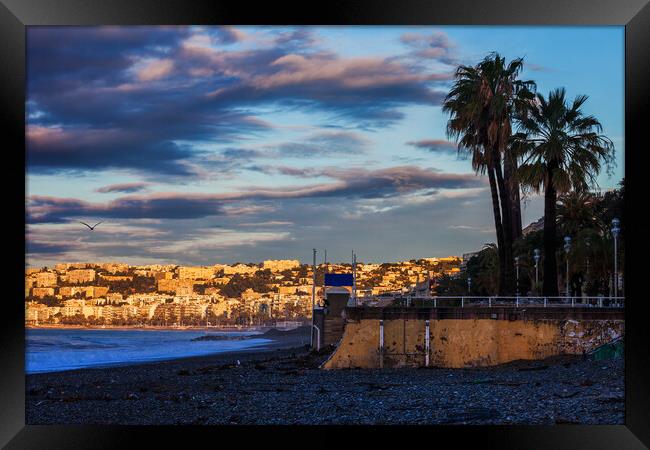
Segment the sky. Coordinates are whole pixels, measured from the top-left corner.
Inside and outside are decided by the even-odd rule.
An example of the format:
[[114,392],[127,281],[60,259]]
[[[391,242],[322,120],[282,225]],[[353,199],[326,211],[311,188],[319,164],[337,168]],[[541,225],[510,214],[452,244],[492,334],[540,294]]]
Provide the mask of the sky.
[[[615,146],[617,164],[612,173],[598,176],[600,190],[615,188],[624,175],[624,27],[407,26],[241,27],[130,26],[126,27],[28,27],[27,31],[26,156],[26,265],[38,267],[78,261],[198,265],[284,259],[311,262],[313,247],[319,251],[319,262],[327,248],[328,261],[348,262],[353,249],[362,262],[384,262],[460,254],[478,250],[486,243],[496,241],[487,177],[476,175],[445,134],[447,119],[440,109],[458,64],[473,65],[493,50],[509,59],[524,57],[523,80],[534,80],[540,93],[564,86],[570,99],[582,93],[590,96],[582,110],[597,117]],[[524,226],[543,215],[543,200],[531,194],[523,202]],[[101,224],[92,232],[78,221]]]

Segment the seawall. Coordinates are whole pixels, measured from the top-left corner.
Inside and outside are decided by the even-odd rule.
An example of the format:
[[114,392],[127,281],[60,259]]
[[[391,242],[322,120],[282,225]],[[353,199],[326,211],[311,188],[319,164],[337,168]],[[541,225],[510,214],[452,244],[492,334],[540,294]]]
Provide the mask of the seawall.
[[[554,309],[550,311],[492,309],[482,311],[487,308],[447,311],[411,309],[376,311],[360,308],[348,308],[345,328],[340,344],[322,367],[326,369],[347,368],[414,367],[427,365],[426,321],[429,323],[428,366],[456,368],[496,365],[520,359],[541,359],[558,354],[583,354],[624,334],[624,323],[622,312],[595,309],[575,311]],[[381,325],[383,321],[383,351],[380,347]]]

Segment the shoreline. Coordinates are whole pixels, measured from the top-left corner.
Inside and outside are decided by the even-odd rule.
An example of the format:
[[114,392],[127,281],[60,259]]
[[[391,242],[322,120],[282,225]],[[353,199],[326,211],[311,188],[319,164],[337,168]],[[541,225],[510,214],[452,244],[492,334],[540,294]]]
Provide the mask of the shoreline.
[[[27,377],[77,371],[109,369],[123,367],[132,367],[162,363],[169,363],[183,361],[190,361],[206,358],[217,358],[221,356],[232,358],[238,356],[249,355],[254,354],[259,357],[259,355],[277,350],[292,348],[300,350],[304,350],[310,339],[309,333],[304,328],[296,330],[282,331],[269,335],[261,334],[253,335],[253,339],[265,339],[269,341],[265,343],[244,348],[232,350],[218,350],[212,353],[208,353],[196,355],[183,355],[148,359],[148,360],[114,362],[59,370],[50,370],[25,373]],[[190,331],[188,330],[172,330],[175,331]]]
[[300,352],[306,350],[305,346],[291,344],[293,345],[286,346],[279,342],[273,342],[263,345],[230,351],[197,355],[173,357],[169,359],[158,359],[147,361],[137,361],[93,366],[61,370],[57,371],[26,373],[26,377],[53,375],[74,372],[97,371],[115,369],[128,369],[143,370],[147,367],[159,364],[165,365],[170,364],[176,364],[206,362],[225,361],[241,359],[255,359],[264,358],[270,353],[287,350]]

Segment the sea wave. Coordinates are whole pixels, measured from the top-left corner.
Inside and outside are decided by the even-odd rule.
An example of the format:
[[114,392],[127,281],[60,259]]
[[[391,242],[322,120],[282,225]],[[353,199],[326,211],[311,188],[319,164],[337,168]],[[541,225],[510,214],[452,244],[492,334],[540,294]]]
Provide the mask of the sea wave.
[[[130,364],[142,362],[166,360],[186,357],[253,349],[268,344],[272,340],[263,338],[259,333],[219,332],[219,336],[231,336],[236,339],[227,339],[200,341],[193,341],[193,339],[206,334],[202,331],[170,330],[151,331],[131,330],[95,330],[35,329],[28,331],[26,338],[26,373],[49,372],[83,368]],[[241,339],[244,335],[248,335],[248,339]]]

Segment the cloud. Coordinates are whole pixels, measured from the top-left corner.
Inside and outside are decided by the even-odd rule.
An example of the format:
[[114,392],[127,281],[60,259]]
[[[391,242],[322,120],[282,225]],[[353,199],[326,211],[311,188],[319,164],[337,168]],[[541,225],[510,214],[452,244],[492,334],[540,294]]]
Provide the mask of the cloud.
[[458,150],[458,146],[456,143],[445,140],[436,139],[432,140],[425,140],[413,141],[407,142],[407,144],[417,148],[424,149],[436,153],[444,153],[457,154]]
[[174,68],[174,61],[170,59],[166,58],[164,59],[156,59],[145,62],[142,67],[137,70],[137,76],[140,81],[151,81],[163,78],[170,74]]
[[241,227],[265,227],[286,226],[292,226],[294,223],[290,221],[266,221],[264,222],[241,223],[238,225]]
[[274,42],[277,45],[288,46],[294,49],[301,48],[310,48],[319,42],[312,29],[305,27],[301,27],[292,30],[276,32]]
[[[393,125],[406,118],[407,107],[440,105],[451,73],[444,65],[454,54],[453,45],[443,39],[403,37],[404,46],[397,55],[358,57],[331,50],[313,27],[246,29],[227,27],[172,27],[41,27],[27,30],[27,167],[28,175],[82,173],[89,175],[105,170],[126,172],[131,183],[107,182],[95,191],[109,194],[106,199],[64,198],[53,195],[29,195],[26,204],[27,239],[30,261],[91,260],[114,259],[131,263],[168,262],[196,264],[276,258],[309,258],[312,246],[328,245],[330,255],[349,254],[349,242],[392,259],[432,249],[424,245],[433,223],[442,242],[431,242],[431,248],[446,254],[456,234],[446,226],[464,222],[459,210],[467,209],[479,219],[490,218],[489,196],[481,213],[462,207],[464,201],[479,202],[485,192],[485,180],[472,174],[446,173],[413,161],[386,168],[392,159],[323,168],[323,160],[353,153],[373,160],[374,130]],[[320,164],[303,163],[290,167],[287,158],[320,158]],[[105,220],[93,233],[75,222]],[[259,171],[250,178],[236,177],[243,170]],[[153,192],[147,189],[153,183],[172,192]],[[172,183],[183,183],[185,190],[202,193],[177,192]],[[461,243],[468,246],[474,234],[469,229]],[[280,184],[271,176],[284,175]]]
[[137,169],[146,172],[186,175],[191,174],[183,163],[189,156],[188,150],[172,142],[162,142],[152,136],[146,136],[146,132],[122,128],[100,129],[81,129],[28,125],[26,131],[27,163],[29,171],[46,173],[61,170],[79,170],[117,168]]
[[116,218],[123,219],[151,218],[158,219],[190,219],[221,214],[222,202],[218,199],[202,195],[152,194],[148,196],[130,196],[122,197],[106,203],[92,203],[77,199],[40,196],[29,196],[27,206],[29,223],[63,223],[73,219],[89,217],[104,219]]
[[53,81],[59,83],[58,87],[76,85],[75,77],[92,78],[99,81],[108,80],[118,72],[131,66],[136,55],[160,56],[190,33],[188,27],[166,26],[104,26],[76,27],[40,26],[31,28],[26,32],[27,56],[28,86],[39,89],[46,88],[45,84]]
[[495,233],[495,231],[494,227],[481,227],[466,225],[450,225],[446,228],[453,230],[469,231],[473,231],[483,233]]
[[47,126],[28,124],[26,131],[27,159],[28,170],[35,173],[45,173],[69,170],[131,169],[155,178],[159,175],[189,176],[197,175],[197,170],[190,164],[205,153],[186,142],[211,139],[215,142],[228,142],[241,134],[259,131],[265,128],[262,122],[251,120],[248,116],[238,113],[213,114],[206,111],[204,115],[188,106],[182,115],[174,114],[169,110],[153,111],[145,117],[136,117],[129,121],[127,116],[114,119],[122,122],[111,128],[78,126],[74,127]]
[[195,171],[200,177],[207,178],[232,179],[240,170],[249,168],[249,164],[255,159],[269,157],[265,151],[261,150],[231,147],[210,153],[206,153],[203,157],[196,158],[196,166]]
[[225,45],[232,44],[246,40],[248,36],[243,30],[230,26],[210,26],[206,27],[198,27],[197,32],[193,34],[187,39],[182,42],[185,47],[201,47],[208,48],[217,45]]
[[[345,58],[329,53],[297,54],[291,53],[281,55],[271,61],[268,54],[255,55],[261,60],[258,66],[247,65],[248,71],[233,70],[240,78],[239,83],[218,88],[209,94],[214,100],[231,101],[236,98],[243,102],[262,101],[280,101],[288,105],[325,109],[358,119],[384,121],[397,118],[392,108],[407,104],[440,104],[444,94],[431,88],[428,83],[446,79],[447,75],[417,72],[407,65],[384,58]],[[231,58],[225,58],[225,64],[229,63]]]
[[246,40],[248,36],[245,32],[237,28],[230,26],[222,26],[217,28],[217,33],[219,36],[222,43],[230,44],[231,43],[240,42]]
[[302,178],[327,177],[342,181],[346,185],[323,185],[321,189],[328,189],[335,190],[353,186],[360,187],[381,186],[394,189],[396,191],[412,191],[432,188],[453,189],[470,188],[484,185],[484,180],[471,174],[444,173],[436,169],[413,166],[397,166],[388,168],[371,170],[363,168],[351,168],[343,169],[334,167],[318,168],[298,168],[283,166],[268,166],[263,169],[270,173],[278,173]]
[[29,239],[26,243],[26,254],[49,255],[62,255],[76,247],[70,244],[64,243],[54,243],[34,241],[29,241]]
[[131,193],[141,191],[146,189],[150,184],[145,182],[134,182],[132,183],[122,183],[109,185],[101,187],[96,189],[96,192],[103,193],[111,193],[115,192],[124,193]]
[[457,64],[457,58],[454,52],[456,46],[448,37],[444,32],[437,31],[430,33],[405,33],[400,37],[400,41],[412,49],[412,56],[423,59],[431,59],[436,60],[449,65]]
[[[420,196],[408,194],[396,197],[386,197],[342,202],[339,197],[325,197],[316,202],[308,198],[293,198],[275,202],[275,208],[260,208],[246,217],[235,215],[208,216],[200,218],[153,221],[140,219],[117,219],[106,222],[107,228],[91,233],[80,232],[76,224],[29,224],[27,242],[64,243],[71,245],[66,253],[54,255],[34,252],[29,255],[30,263],[51,265],[63,261],[120,261],[135,264],[160,263],[189,264],[214,264],[219,262],[254,261],[276,258],[294,258],[309,262],[312,248],[327,248],[330,260],[349,260],[350,241],[362,261],[393,261],[430,256],[441,256],[479,249],[486,240],[487,233],[479,230],[466,230],[462,233],[448,227],[465,222],[482,229],[492,226],[491,206],[488,188],[447,190]],[[476,201],[472,208],[458,208],[463,201]]]
[[[62,260],[89,261],[117,260],[134,264],[169,262],[179,264],[192,264],[198,261],[215,263],[215,253],[230,249],[250,248],[267,241],[282,242],[290,239],[289,232],[282,230],[267,231],[229,229],[224,227],[216,228],[209,223],[207,218],[203,221],[193,220],[174,222],[180,224],[171,230],[163,231],[152,228],[127,225],[133,220],[121,221],[117,223],[109,222],[106,227],[91,233],[81,233],[75,224],[47,224],[29,225],[27,240],[28,249],[27,253],[30,263],[38,261],[42,264],[54,264]],[[64,246],[51,241],[67,242]]]
[[[269,131],[273,126],[256,116],[251,110],[271,106],[277,110],[313,112],[327,125],[344,122],[349,128],[372,129],[391,125],[405,117],[400,108],[409,105],[439,105],[445,95],[438,84],[448,79],[450,74],[424,69],[413,62],[381,57],[347,57],[321,48],[322,43],[312,28],[273,30],[263,35],[272,37],[264,41],[231,27],[38,27],[27,30],[27,162],[29,171],[35,173],[116,169],[138,172],[149,178],[200,176],[200,164],[206,160],[205,144],[231,144]],[[327,147],[332,151],[345,147],[361,148],[362,142],[344,134],[334,136],[313,136],[305,142],[286,144],[283,151],[298,155],[320,153]],[[231,48],[231,43],[258,39],[253,49]],[[412,46],[416,41],[405,38]]]
[[313,134],[298,142],[289,142],[283,143],[275,147],[283,156],[292,157],[310,157],[327,155],[332,154],[356,154],[365,152],[370,143],[369,139],[357,133],[349,131],[327,131]]
[[[412,166],[401,166],[382,169],[372,170],[357,168],[342,169],[336,168],[292,170],[291,175],[308,178],[316,176],[332,178],[334,182],[315,184],[304,186],[266,187],[248,187],[240,191],[215,194],[156,193],[145,195],[133,195],[121,197],[106,203],[93,203],[71,198],[60,198],[34,195],[27,198],[28,223],[62,223],[72,218],[93,217],[102,219],[115,218],[190,219],[228,214],[229,210],[224,209],[224,205],[240,202],[290,199],[327,198],[369,199],[393,197],[420,191],[430,192],[440,189],[455,189],[474,188],[484,186],[484,180],[471,174],[453,174]],[[279,172],[288,173],[285,168],[278,168]]]

